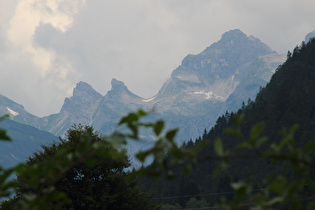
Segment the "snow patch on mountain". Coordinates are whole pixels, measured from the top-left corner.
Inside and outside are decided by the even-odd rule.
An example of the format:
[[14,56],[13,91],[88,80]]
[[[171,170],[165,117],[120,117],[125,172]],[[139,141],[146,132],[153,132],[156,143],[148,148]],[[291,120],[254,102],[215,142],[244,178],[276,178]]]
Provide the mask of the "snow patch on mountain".
[[6,107],[7,109],[10,113],[11,114],[14,116],[16,116],[20,113],[14,111],[8,107]]
[[184,81],[196,83],[200,83],[200,81],[198,77],[199,76],[193,75],[183,74],[183,73],[180,75],[176,75],[175,78],[181,81]]
[[16,160],[18,160],[18,159],[14,154],[10,153],[11,157]]
[[148,102],[153,101],[156,97],[155,95],[154,97],[147,99],[141,100],[144,102]]
[[206,92],[203,90],[199,91],[192,92],[194,93],[192,94],[199,95],[204,95],[204,98],[208,100],[211,99],[216,99],[223,100],[224,98],[224,97],[214,94],[213,91]]

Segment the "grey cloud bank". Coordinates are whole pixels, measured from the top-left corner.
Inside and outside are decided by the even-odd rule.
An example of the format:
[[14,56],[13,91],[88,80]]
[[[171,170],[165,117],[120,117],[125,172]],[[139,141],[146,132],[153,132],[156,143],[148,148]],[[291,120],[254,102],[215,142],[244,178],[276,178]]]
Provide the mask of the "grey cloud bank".
[[39,116],[48,115],[59,111],[65,98],[71,95],[73,88],[77,82],[84,81],[92,85],[96,90],[104,95],[110,88],[110,82],[113,77],[124,82],[133,93],[145,98],[149,98],[156,94],[166,80],[187,54],[197,54],[214,42],[218,41],[224,32],[233,29],[238,28],[248,35],[254,35],[280,53],[291,50],[304,39],[305,35],[315,29],[315,2],[311,0],[284,0],[274,1],[242,0],[238,1],[228,0],[195,1],[183,0],[136,0],[132,1],[114,0],[109,1],[61,0],[57,1],[31,0],[16,1],[6,0],[0,2],[0,93],[25,106],[28,111]]

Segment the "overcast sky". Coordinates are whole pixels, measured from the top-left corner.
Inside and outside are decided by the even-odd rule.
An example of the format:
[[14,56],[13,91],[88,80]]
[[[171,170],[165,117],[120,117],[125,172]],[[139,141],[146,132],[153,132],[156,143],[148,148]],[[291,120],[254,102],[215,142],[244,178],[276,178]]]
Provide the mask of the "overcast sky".
[[31,113],[38,116],[43,116],[59,112],[65,97],[70,97],[77,82],[84,80],[104,96],[110,88],[110,82],[112,78],[120,79],[134,93],[144,98],[149,98],[154,96],[187,54],[197,54],[213,43],[219,40],[224,32],[238,28],[248,35],[253,35],[280,53],[285,53],[301,43],[307,33],[315,30],[315,0],[173,0],[0,0],[0,93],[21,104]]

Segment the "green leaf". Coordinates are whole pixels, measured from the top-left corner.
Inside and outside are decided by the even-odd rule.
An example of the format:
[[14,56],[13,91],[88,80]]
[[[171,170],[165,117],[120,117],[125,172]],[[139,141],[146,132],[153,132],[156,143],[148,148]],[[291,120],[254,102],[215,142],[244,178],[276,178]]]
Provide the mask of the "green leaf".
[[236,127],[240,127],[241,123],[244,118],[244,114],[240,114],[238,115],[234,115],[233,120],[234,124]]
[[302,150],[306,153],[315,149],[315,139],[310,140],[307,144],[304,145]]
[[229,134],[239,139],[244,139],[244,137],[242,133],[238,130],[233,128],[226,128],[224,131]]
[[246,142],[239,144],[235,147],[240,150],[243,149],[251,149],[252,147]]
[[[11,140],[9,136],[8,136],[6,131],[2,129],[0,129],[0,140],[10,141]],[[5,118],[9,118],[9,116],[10,115],[6,114],[1,117],[0,118],[0,122],[4,120]]]
[[138,126],[137,126],[133,124],[128,124],[128,126],[132,132],[132,134],[128,136],[131,138],[134,139],[138,139]]
[[0,118],[0,122],[4,120],[5,118],[9,118],[11,116],[8,114],[6,114],[1,117]]
[[125,124],[125,123],[129,125],[130,124],[134,122],[134,121],[138,121],[138,119],[139,119],[137,114],[133,113],[129,113],[128,115],[122,118],[118,124],[121,125],[121,124]]
[[214,143],[214,149],[216,153],[216,154],[221,155],[223,154],[223,147],[222,142],[220,138],[217,138]]
[[174,130],[169,130],[166,134],[166,136],[165,136],[167,140],[172,141],[174,141],[174,137],[175,137],[178,131],[178,129],[172,129]]
[[267,137],[263,137],[258,139],[256,144],[257,146],[258,147],[259,147],[264,144],[264,143],[268,141],[268,138]]
[[164,121],[160,120],[159,121],[158,120],[154,126],[154,131],[156,136],[159,136],[164,127]]
[[120,145],[125,145],[127,143],[125,138],[126,137],[120,134],[121,133],[114,132],[110,137],[103,139],[109,142],[112,146],[117,147],[115,148],[122,146]]
[[256,140],[259,136],[263,130],[265,126],[265,124],[263,123],[258,123],[256,124],[252,127],[252,128],[250,132],[250,138]]
[[141,162],[144,162],[149,153],[148,151],[141,151],[136,154],[136,158]]
[[197,153],[198,152],[204,148],[205,148],[205,147],[208,143],[208,141],[201,141],[199,142],[192,147],[191,150],[193,153]]
[[138,116],[140,117],[144,117],[148,115],[148,113],[141,109],[140,108],[137,112]]
[[240,202],[245,199],[245,197],[249,194],[250,194],[252,187],[250,183],[243,181],[239,181],[241,182],[233,183],[231,184],[232,190],[233,188],[235,192],[234,199],[238,202]]
[[190,164],[185,164],[183,170],[183,172],[187,175],[189,175],[190,174],[192,169]]
[[92,167],[96,165],[97,163],[97,159],[93,158],[90,158],[86,160],[86,162],[87,166]]
[[268,202],[269,205],[273,205],[277,203],[283,202],[284,198],[280,196],[276,197],[272,199]]
[[11,141],[10,137],[8,136],[6,131],[1,129],[0,130],[0,140],[9,141]]

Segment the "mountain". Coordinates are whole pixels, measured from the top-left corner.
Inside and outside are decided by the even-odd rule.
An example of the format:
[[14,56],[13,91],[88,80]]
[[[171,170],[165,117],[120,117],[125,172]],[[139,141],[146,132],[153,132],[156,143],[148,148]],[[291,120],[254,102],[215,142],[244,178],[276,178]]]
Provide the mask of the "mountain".
[[23,106],[2,95],[0,93],[0,116],[2,116],[5,114],[9,114],[11,119],[17,122],[24,123],[22,124],[34,125],[36,124],[36,120],[40,119],[39,118],[31,114],[25,110]]
[[240,106],[243,102],[247,102],[249,98],[254,99],[256,96],[258,90],[265,86],[280,64],[282,64],[286,57],[285,55],[281,54],[269,54],[271,55],[260,56],[256,58],[251,62],[247,64],[240,68],[238,76],[241,77],[239,83],[233,92],[229,96],[226,100],[219,113],[222,114],[227,110],[232,111],[236,111]]
[[[21,122],[52,133],[58,136],[63,136],[66,130],[74,124],[80,124],[92,125],[100,132],[106,134],[113,132],[120,118],[129,112],[141,108],[147,110],[155,108],[156,114],[150,116],[148,120],[155,120],[161,118],[165,120],[167,129],[179,127],[180,131],[177,137],[179,143],[203,134],[205,128],[210,128],[215,122],[218,116],[228,110],[233,111],[239,108],[243,102],[255,97],[261,86],[265,86],[276,69],[284,60],[286,56],[278,54],[257,38],[247,35],[237,29],[224,33],[219,41],[214,43],[198,54],[185,56],[180,66],[173,71],[170,78],[163,85],[158,94],[147,100],[140,97],[129,91],[123,82],[112,78],[112,88],[103,96],[98,93],[88,84],[80,81],[73,90],[73,96],[65,99],[64,103],[59,113],[39,118],[23,112],[23,107],[18,108],[12,106],[8,107],[15,112],[19,112],[24,121]],[[131,153],[145,145],[134,144],[128,145]],[[145,133],[144,137],[150,142],[152,140],[149,133]],[[12,119],[17,121],[19,119],[13,115]],[[3,105],[3,110],[6,110],[7,105]]]
[[125,115],[130,112],[136,110],[140,108],[144,108],[143,99],[129,91],[127,87],[124,84],[124,83],[115,79],[112,79],[111,84],[112,88],[102,99],[96,111],[93,116],[91,123],[95,128],[101,132],[106,134],[110,134],[115,128],[117,123],[123,115]]
[[[218,116],[228,110],[236,110],[243,101],[247,101],[249,97],[253,98],[258,91],[260,86],[264,86],[269,80],[274,71],[285,59],[283,55],[279,55],[269,47],[258,39],[252,36],[248,36],[238,29],[225,32],[219,41],[211,45],[197,55],[189,55],[184,58],[181,65],[173,71],[170,78],[166,81],[157,95],[147,101],[130,92],[123,82],[112,79],[112,89],[104,96],[100,95],[87,83],[79,82],[73,91],[73,96],[65,99],[64,103],[59,113],[41,118],[26,116],[22,122],[50,132],[61,137],[67,129],[75,123],[80,123],[94,126],[99,131],[107,134],[112,132],[121,116],[140,108],[148,110],[154,107],[158,113],[152,119],[162,118],[166,120],[168,128],[175,127],[180,127],[179,141],[202,134],[204,129],[212,126]],[[19,112],[24,110],[14,108]],[[12,119],[17,121],[17,117]]]
[[73,91],[73,96],[65,99],[64,103],[59,113],[51,115],[44,117],[37,121],[37,125],[35,126],[39,129],[45,130],[50,132],[58,136],[63,136],[66,130],[74,124],[78,124],[80,123],[86,125],[90,125],[93,118],[94,114],[98,107],[102,99],[102,95],[97,92],[88,84],[84,82],[79,82],[76,86]]
[[[203,102],[212,104],[216,102],[224,102],[233,91],[248,72],[253,70],[245,67],[257,57],[275,53],[268,46],[252,36],[248,37],[239,30],[233,30],[223,34],[221,40],[213,44],[197,55],[190,55],[186,56],[179,67],[173,71],[171,77],[163,86],[158,95],[154,100],[157,104],[157,109],[163,112],[165,110],[172,110],[169,107],[177,103],[185,103],[179,108],[189,109],[187,115],[197,115],[196,111],[200,110],[200,106]],[[168,96],[166,103],[159,103],[165,96]],[[184,110],[174,110],[182,115]]]
[[0,128],[6,130],[8,135],[11,139],[11,142],[0,141],[0,166],[6,168],[14,166],[18,163],[23,162],[31,155],[37,150],[41,149],[40,145],[44,144],[48,144],[58,140],[57,137],[48,132],[39,130],[31,126],[20,123],[14,121],[9,119],[5,119],[4,121],[0,122]]
[[173,127],[179,126],[183,130],[180,134],[180,138],[195,137],[202,134],[204,128],[208,128],[213,125],[218,116],[228,110],[233,111],[240,107],[241,103],[248,100],[249,97],[254,98],[260,87],[266,84],[275,70],[285,59],[285,55],[279,55],[269,47],[258,39],[252,36],[247,37],[244,33],[237,29],[224,33],[219,41],[213,44],[197,55],[190,55],[186,56],[179,67],[173,71],[171,77],[163,86],[157,95],[150,102],[169,124]]
[[[250,130],[256,123],[263,122],[265,127],[261,136],[265,136],[269,139],[263,146],[255,150],[250,150],[249,154],[256,153],[265,148],[277,148],[273,143],[279,143],[283,138],[280,131],[293,125],[298,123],[299,127],[294,136],[290,135],[283,139],[287,142],[295,140],[294,147],[299,148],[315,138],[315,82],[315,38],[307,43],[295,48],[291,56],[278,68],[265,88],[261,88],[255,100],[251,102],[237,111],[238,114],[244,114],[240,130],[244,136],[249,138],[252,135]],[[289,160],[284,158],[280,158],[272,164],[270,158],[232,158],[228,163],[230,167],[220,172],[216,180],[213,175],[219,161],[210,157],[215,154],[214,149],[215,145],[213,141],[219,137],[222,139],[222,147],[231,154],[248,154],[246,149],[234,151],[243,141],[225,132],[226,128],[234,126],[233,113],[228,113],[219,117],[214,127],[205,135],[203,141],[208,143],[199,154],[198,160],[194,165],[194,169],[189,177],[181,173],[181,168],[174,168],[175,178],[171,183],[162,178],[157,182],[152,182],[147,180],[143,180],[144,189],[150,192],[155,191],[155,197],[160,198],[174,198],[167,200],[160,200],[174,204],[177,202],[183,205],[191,197],[188,195],[199,195],[198,199],[204,198],[211,206],[215,206],[219,197],[223,196],[233,200],[233,194],[227,192],[232,192],[231,183],[245,180],[254,184],[252,191],[254,192],[265,188],[268,181],[263,179],[268,175],[272,176],[274,174],[284,176],[280,179],[293,180],[299,179],[291,172],[297,169],[289,168],[284,160]],[[314,169],[309,165],[308,175],[313,181],[314,177]],[[280,153],[286,150],[290,156],[291,145],[282,149]],[[301,152],[301,157],[308,157]],[[314,151],[311,155],[314,161]],[[282,209],[288,209],[287,205]],[[281,208],[277,204],[277,208]]]

